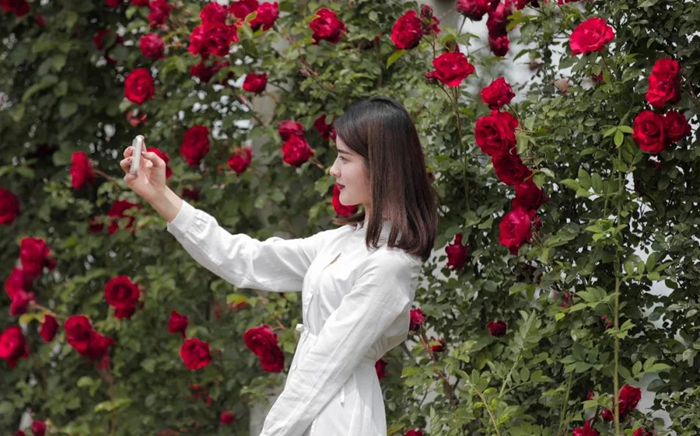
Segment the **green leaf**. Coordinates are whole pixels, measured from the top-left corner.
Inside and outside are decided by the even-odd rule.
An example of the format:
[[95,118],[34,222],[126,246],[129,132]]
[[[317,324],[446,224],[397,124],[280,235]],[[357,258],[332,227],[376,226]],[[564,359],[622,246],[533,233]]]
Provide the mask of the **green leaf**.
[[624,140],[624,136],[621,130],[616,130],[614,137],[614,144],[618,147],[620,147],[622,144]]
[[386,68],[388,68],[399,59],[406,53],[406,50],[402,49],[395,52],[389,57],[386,64]]
[[70,117],[76,113],[78,107],[76,103],[72,102],[62,102],[59,106],[59,115],[63,118],[65,119]]

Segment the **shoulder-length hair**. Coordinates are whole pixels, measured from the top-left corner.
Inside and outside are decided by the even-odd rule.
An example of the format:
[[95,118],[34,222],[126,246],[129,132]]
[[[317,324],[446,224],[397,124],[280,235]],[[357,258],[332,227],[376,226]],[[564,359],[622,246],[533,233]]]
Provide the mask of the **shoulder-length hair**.
[[[364,164],[368,171],[371,194],[371,214],[367,228],[365,241],[368,248],[377,247],[383,226],[383,220],[389,220],[391,227],[387,247],[401,249],[410,254],[420,256],[423,261],[427,260],[433,248],[437,231],[438,217],[436,200],[437,196],[427,173],[425,159],[415,125],[410,115],[400,103],[389,97],[377,96],[362,101],[352,106],[333,123],[336,133],[350,149],[364,158]],[[333,224],[340,225],[364,223],[366,211],[362,210],[350,216],[333,218]]]

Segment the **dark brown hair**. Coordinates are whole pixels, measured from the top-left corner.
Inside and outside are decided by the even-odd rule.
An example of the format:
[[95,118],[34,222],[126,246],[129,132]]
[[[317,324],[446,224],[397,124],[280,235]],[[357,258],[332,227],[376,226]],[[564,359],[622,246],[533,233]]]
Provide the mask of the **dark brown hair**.
[[[433,248],[437,230],[438,218],[435,191],[431,184],[426,170],[425,159],[414,123],[409,114],[401,104],[389,97],[377,96],[362,101],[352,106],[333,123],[337,134],[350,149],[364,158],[364,164],[368,170],[371,193],[371,216],[368,224],[365,241],[368,248],[377,247],[384,219],[391,221],[391,230],[388,240],[388,247],[401,249],[408,253],[421,257],[423,261],[427,260]],[[337,225],[364,223],[366,211],[362,211],[347,217],[336,217],[332,222]],[[399,232],[402,236],[397,243]]]

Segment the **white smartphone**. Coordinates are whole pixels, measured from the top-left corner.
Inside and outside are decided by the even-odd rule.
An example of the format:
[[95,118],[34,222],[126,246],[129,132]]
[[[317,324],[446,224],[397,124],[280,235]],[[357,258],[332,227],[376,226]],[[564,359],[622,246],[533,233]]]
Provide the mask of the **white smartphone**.
[[132,145],[134,148],[132,156],[132,163],[130,169],[130,173],[135,174],[138,172],[140,163],[141,155],[145,150],[144,136],[138,135],[133,139]]

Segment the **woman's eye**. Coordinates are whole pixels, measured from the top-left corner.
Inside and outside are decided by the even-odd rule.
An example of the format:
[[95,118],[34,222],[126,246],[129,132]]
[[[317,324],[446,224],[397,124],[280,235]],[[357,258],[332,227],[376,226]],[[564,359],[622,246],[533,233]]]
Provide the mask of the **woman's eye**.
[[347,162],[347,159],[341,156],[339,156],[339,160],[340,159],[342,160],[340,161]]

